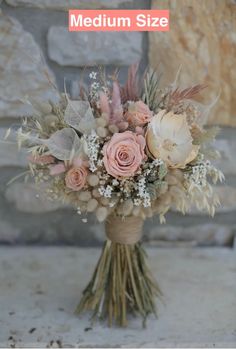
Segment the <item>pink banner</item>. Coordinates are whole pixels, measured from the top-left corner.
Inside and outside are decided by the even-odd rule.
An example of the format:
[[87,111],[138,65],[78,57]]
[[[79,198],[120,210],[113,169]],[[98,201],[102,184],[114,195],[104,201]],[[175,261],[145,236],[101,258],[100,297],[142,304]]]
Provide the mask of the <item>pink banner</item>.
[[169,10],[78,10],[70,9],[69,12],[69,23],[68,27],[69,31],[169,31]]

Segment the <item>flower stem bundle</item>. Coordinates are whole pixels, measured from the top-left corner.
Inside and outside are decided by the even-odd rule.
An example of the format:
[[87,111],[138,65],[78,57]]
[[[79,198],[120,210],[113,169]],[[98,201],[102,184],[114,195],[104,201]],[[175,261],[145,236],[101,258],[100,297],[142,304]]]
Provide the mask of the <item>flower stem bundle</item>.
[[[75,312],[80,313],[87,310],[92,312],[92,320],[100,319],[107,320],[109,326],[116,324],[122,327],[127,327],[127,315],[130,313],[134,315],[140,315],[143,320],[143,325],[145,328],[148,315],[152,314],[157,315],[156,306],[156,296],[160,296],[161,292],[150,271],[146,263],[146,254],[140,242],[129,244],[107,240],[104,244],[103,250],[94,272],[91,280],[84,291],[82,298]],[[110,224],[117,223],[118,219],[120,220],[119,229],[122,230],[123,228],[127,231],[127,222],[129,224],[129,219],[126,223],[117,217],[114,222],[110,219]],[[140,231],[135,231],[135,236],[140,235]],[[140,226],[137,223],[134,228]]]

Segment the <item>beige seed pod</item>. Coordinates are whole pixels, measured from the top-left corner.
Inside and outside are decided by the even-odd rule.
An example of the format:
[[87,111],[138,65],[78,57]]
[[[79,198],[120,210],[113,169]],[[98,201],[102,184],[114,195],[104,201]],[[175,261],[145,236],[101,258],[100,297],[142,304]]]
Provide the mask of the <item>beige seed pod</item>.
[[161,204],[165,206],[167,206],[171,205],[172,199],[172,197],[170,193],[168,192],[167,192],[160,201],[160,205]]
[[101,117],[100,117],[96,119],[96,124],[99,128],[99,126],[104,127],[108,126],[107,125],[107,120],[105,118]]
[[153,212],[151,207],[145,207],[147,208],[143,208],[143,212],[144,212],[146,217],[151,218],[153,216]]
[[131,199],[127,200],[126,199],[123,203],[118,206],[117,210],[118,214],[125,216],[126,216],[130,215],[133,209],[133,203]]
[[92,192],[93,197],[96,198],[100,198],[101,196],[101,195],[98,190],[99,189],[93,189]]
[[102,113],[101,116],[101,118],[105,120],[106,124],[104,125],[108,125],[109,116],[108,113]]
[[91,193],[88,191],[81,191],[79,194],[79,200],[87,202],[88,201],[91,199]]
[[33,106],[34,105],[36,110],[38,111],[43,115],[47,115],[51,113],[52,111],[52,107],[49,103],[45,102],[33,102]]
[[133,208],[132,214],[137,217],[139,216],[140,212],[140,207],[136,206]]
[[127,214],[131,214],[132,211],[134,206],[132,201],[133,200],[129,199],[125,201],[124,200],[123,206],[124,204],[124,209],[129,213]]
[[105,221],[106,217],[107,219],[108,212],[107,208],[103,207],[98,207],[100,208],[97,208],[96,212],[96,216],[99,222],[101,222]]
[[160,188],[159,190],[159,194],[162,195],[166,193],[168,189],[168,183],[163,183]]
[[89,200],[87,206],[87,210],[88,212],[92,212],[96,210],[94,209],[96,209],[98,205],[98,201],[95,199],[93,198]]
[[47,124],[51,126],[55,125],[58,121],[58,117],[56,115],[52,114],[49,114],[45,116],[44,119],[46,123]]
[[114,125],[109,125],[108,129],[109,129],[110,132],[114,134],[114,133],[118,133],[119,131],[119,129],[116,125],[112,124]]
[[113,204],[114,203],[115,206],[119,201],[120,200],[119,197],[118,197],[114,195],[114,197],[113,195],[111,200]]
[[89,185],[94,186],[98,185],[99,181],[99,177],[98,176],[94,174],[90,174],[87,178],[87,183],[88,181]]
[[85,202],[79,201],[78,203],[77,201],[77,206],[79,206],[81,213],[83,213],[87,211],[87,204]]
[[110,201],[108,198],[102,197],[101,196],[100,201],[103,206],[108,206]]
[[99,137],[104,138],[107,136],[108,132],[106,128],[99,126],[96,131]]
[[193,139],[199,139],[202,135],[204,132],[202,128],[198,125],[195,123],[194,122],[191,126],[190,133],[191,131],[191,135]]
[[176,185],[178,182],[178,180],[175,176],[168,173],[166,176],[165,181],[168,181],[166,182],[170,185]]
[[140,216],[144,221],[146,219],[146,215],[144,211],[145,210],[141,210],[140,212]]
[[169,190],[170,196],[171,194],[174,200],[176,197],[180,197],[184,195],[182,189],[177,186],[171,186]]
[[172,169],[170,173],[172,173],[170,174],[174,176],[180,181],[182,181],[184,177],[183,173],[184,172],[178,169]]

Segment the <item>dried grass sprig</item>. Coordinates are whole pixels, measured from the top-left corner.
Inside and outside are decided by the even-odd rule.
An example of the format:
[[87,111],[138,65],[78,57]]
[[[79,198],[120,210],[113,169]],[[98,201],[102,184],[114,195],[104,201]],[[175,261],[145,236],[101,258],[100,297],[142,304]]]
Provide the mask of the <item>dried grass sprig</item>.
[[139,83],[138,74],[139,62],[130,66],[129,70],[128,71],[128,76],[126,84],[121,89],[121,98],[123,103],[125,103],[128,101],[135,101],[139,99]]
[[146,103],[153,112],[156,112],[158,108],[160,101],[158,97],[159,91],[159,85],[162,74],[161,73],[157,73],[157,71],[150,68],[150,69],[146,71],[144,78],[144,82],[142,100],[143,98],[144,103]]
[[197,145],[201,145],[201,144],[210,142],[214,140],[219,133],[220,132],[220,128],[216,126],[209,128],[205,130],[202,130],[202,132],[198,132],[200,133],[195,137],[193,137],[194,141],[193,144]]
[[193,86],[192,86],[182,90],[179,88],[177,88],[171,91],[167,96],[167,101],[168,99],[167,105],[167,109],[169,110],[175,106],[179,104],[184,100],[189,99],[191,99],[198,94],[204,89],[208,86],[204,84],[198,84]]

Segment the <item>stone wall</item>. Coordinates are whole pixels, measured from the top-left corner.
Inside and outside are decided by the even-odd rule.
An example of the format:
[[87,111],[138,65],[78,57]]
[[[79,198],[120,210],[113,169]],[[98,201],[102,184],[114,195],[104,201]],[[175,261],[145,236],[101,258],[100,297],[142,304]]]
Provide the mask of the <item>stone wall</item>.
[[151,65],[156,66],[160,63],[162,68],[165,72],[163,82],[173,81],[173,77],[182,65],[182,72],[180,79],[183,84],[200,83],[206,83],[208,86],[208,90],[204,95],[204,102],[208,103],[213,100],[219,95],[217,105],[209,120],[210,122],[228,126],[236,126],[236,102],[235,98],[236,90],[236,72],[235,67],[236,45],[236,2],[232,0],[154,0],[152,0],[152,9],[164,9],[169,8],[171,17],[170,30],[168,33],[161,33],[153,32],[149,33],[150,43],[149,57]]
[[[217,110],[210,122],[229,126],[234,125],[233,74],[223,73],[232,68],[235,46],[235,33],[231,17],[233,1],[225,1],[225,7],[221,8],[222,2],[218,0],[191,2],[195,7],[187,6],[184,1],[161,1],[153,0],[153,7],[171,8],[171,33],[151,33],[148,41],[148,33],[68,33],[67,28],[67,8],[103,8],[108,6],[115,8],[149,8],[152,4],[146,0],[69,0],[6,0],[1,2],[0,27],[0,169],[0,243],[61,243],[85,245],[93,245],[103,242],[103,226],[97,224],[92,216],[89,224],[82,223],[76,213],[68,207],[48,202],[31,183],[24,183],[18,181],[7,186],[8,180],[25,170],[27,153],[23,152],[18,153],[14,143],[9,144],[2,141],[7,128],[19,124],[20,117],[31,113],[31,106],[24,103],[27,94],[38,104],[47,97],[54,100],[58,98],[55,85],[62,91],[65,83],[69,92],[76,98],[78,91],[78,81],[86,64],[89,73],[95,63],[104,64],[109,72],[119,65],[121,78],[124,80],[128,65],[140,59],[143,67],[148,63],[148,56],[153,67],[160,61],[166,73],[166,81],[175,75],[179,62],[183,62],[182,83],[207,81],[211,82],[209,90],[214,86],[216,90],[221,86],[223,93]],[[185,217],[173,212],[168,215],[168,224],[160,227],[157,217],[145,223],[145,240],[151,243],[165,246],[174,244],[183,245],[231,245],[236,228],[235,224],[236,202],[236,166],[234,162],[236,147],[235,130],[225,127],[216,143],[222,154],[222,160],[219,164],[226,174],[227,184],[217,189],[222,200],[222,206],[218,211],[214,220],[205,215],[201,215],[193,211]],[[184,29],[194,12],[198,10],[198,3],[215,3],[205,10],[225,13],[224,34],[219,34],[214,29],[214,40],[210,43],[211,39],[209,31],[217,26],[217,14],[207,22],[210,28],[201,26],[202,33],[196,25],[188,25],[188,31]],[[230,50],[223,51],[222,35],[227,40],[232,40]],[[204,42],[196,46],[195,39],[197,32]],[[218,52],[215,58],[211,56],[218,45]],[[209,51],[210,59],[202,54]],[[201,53],[197,49],[203,46]],[[201,12],[196,12],[199,19]],[[214,62],[213,68],[210,61]],[[219,4],[219,10],[215,6]]]

